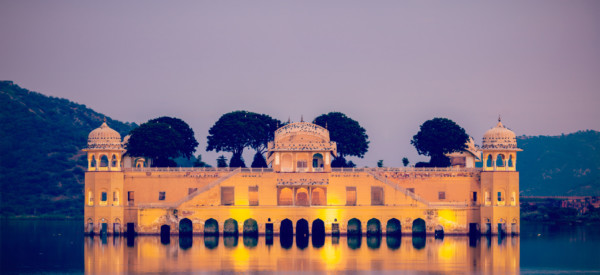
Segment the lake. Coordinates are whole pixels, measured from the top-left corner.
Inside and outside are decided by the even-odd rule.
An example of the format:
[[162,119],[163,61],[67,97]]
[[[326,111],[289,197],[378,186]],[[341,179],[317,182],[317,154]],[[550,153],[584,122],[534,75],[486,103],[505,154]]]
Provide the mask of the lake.
[[351,271],[377,271],[383,273],[480,273],[520,273],[527,274],[550,273],[600,273],[600,226],[557,226],[533,224],[523,224],[520,237],[491,237],[471,238],[464,236],[446,236],[440,239],[429,236],[423,238],[404,236],[400,238],[372,237],[355,238],[342,236],[338,238],[329,236],[312,238],[254,237],[210,237],[196,236],[189,238],[150,236],[139,236],[134,238],[116,237],[84,237],[82,233],[83,221],[1,220],[1,274],[78,273],[100,273],[104,274],[125,273],[207,273],[229,271],[296,271],[325,273]]

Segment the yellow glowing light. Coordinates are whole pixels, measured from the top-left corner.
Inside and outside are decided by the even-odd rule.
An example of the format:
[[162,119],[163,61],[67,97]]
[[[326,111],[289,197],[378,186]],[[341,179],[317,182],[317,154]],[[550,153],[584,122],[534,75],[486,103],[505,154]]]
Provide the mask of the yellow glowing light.
[[339,264],[341,259],[341,249],[337,249],[330,243],[326,245],[320,250],[320,255],[323,260],[326,264],[327,265],[327,269],[335,269],[335,266]]

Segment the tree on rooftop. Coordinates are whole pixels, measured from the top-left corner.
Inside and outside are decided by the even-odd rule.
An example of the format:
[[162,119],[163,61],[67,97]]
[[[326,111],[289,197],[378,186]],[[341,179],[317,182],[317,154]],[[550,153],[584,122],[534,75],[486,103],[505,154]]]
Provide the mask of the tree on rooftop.
[[188,124],[182,120],[178,118],[170,117],[163,116],[163,117],[156,118],[148,121],[148,123],[164,123],[169,125],[179,134],[181,139],[183,143],[179,149],[179,153],[184,157],[188,158],[192,157],[196,149],[199,144],[195,138],[194,131],[190,128]]
[[217,167],[221,168],[228,167],[227,162],[227,158],[223,155],[222,155],[217,158]]
[[446,167],[450,165],[449,158],[445,156],[445,154],[464,150],[469,137],[466,133],[464,129],[451,120],[446,118],[434,118],[423,123],[420,127],[420,131],[415,135],[414,134],[411,144],[415,146],[419,154],[432,157],[428,166],[435,167]]
[[329,130],[331,140],[337,142],[337,152],[338,156],[333,160],[331,165],[334,167],[346,167],[351,164],[345,160],[345,156],[355,156],[363,159],[365,153],[368,151],[368,144],[369,146],[368,136],[365,129],[356,121],[339,112],[329,112],[331,113],[321,115],[314,119],[313,123],[325,127]]

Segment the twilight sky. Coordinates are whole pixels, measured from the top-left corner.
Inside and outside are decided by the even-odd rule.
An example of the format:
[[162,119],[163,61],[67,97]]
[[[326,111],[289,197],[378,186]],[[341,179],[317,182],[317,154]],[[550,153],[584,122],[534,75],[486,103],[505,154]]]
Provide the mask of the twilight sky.
[[[48,95],[66,98],[85,105],[114,119],[140,123],[162,115],[180,117],[194,128],[204,160],[214,165],[218,154],[205,152],[207,131],[222,114],[236,110],[247,110],[267,114],[282,120],[299,121],[302,114],[308,122],[324,112],[339,111],[358,121],[367,131],[371,142],[369,151],[363,160],[350,159],[362,166],[373,166],[382,158],[386,166],[400,166],[402,157],[408,157],[412,163],[428,158],[418,155],[409,142],[423,122],[434,117],[447,117],[458,123],[480,144],[483,133],[495,125],[498,115],[502,115],[503,123],[519,135],[554,135],[588,129],[600,130],[600,1],[188,1],[0,1],[0,79],[13,81],[22,87]],[[252,162],[251,153],[245,155],[247,166]]]

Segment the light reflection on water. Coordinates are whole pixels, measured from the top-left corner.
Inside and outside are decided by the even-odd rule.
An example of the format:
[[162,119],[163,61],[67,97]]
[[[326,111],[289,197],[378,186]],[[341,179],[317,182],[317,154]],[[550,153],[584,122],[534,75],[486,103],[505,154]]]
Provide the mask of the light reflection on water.
[[438,272],[501,272],[514,273],[519,271],[520,261],[520,237],[490,238],[483,237],[474,239],[464,236],[447,236],[442,239],[436,239],[432,236],[422,237],[404,236],[400,237],[335,237],[329,236],[318,238],[294,238],[259,236],[261,237],[201,236],[182,238],[175,236],[163,238],[159,236],[139,236],[134,238],[116,237],[96,238],[86,237],[84,243],[85,272],[90,273],[117,273],[227,271],[328,271],[369,270],[389,271],[400,270]]

